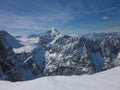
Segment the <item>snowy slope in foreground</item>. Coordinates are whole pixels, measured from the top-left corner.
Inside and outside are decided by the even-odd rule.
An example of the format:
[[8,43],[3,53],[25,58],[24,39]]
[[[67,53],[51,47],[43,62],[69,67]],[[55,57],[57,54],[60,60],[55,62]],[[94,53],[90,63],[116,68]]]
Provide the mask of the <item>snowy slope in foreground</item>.
[[16,82],[12,83],[7,81],[0,81],[0,90],[120,90],[120,76],[119,78],[120,74],[120,67],[116,67],[116,68],[109,70],[99,73],[92,75],[75,76],[55,76],[40,78],[35,80],[20,82]]

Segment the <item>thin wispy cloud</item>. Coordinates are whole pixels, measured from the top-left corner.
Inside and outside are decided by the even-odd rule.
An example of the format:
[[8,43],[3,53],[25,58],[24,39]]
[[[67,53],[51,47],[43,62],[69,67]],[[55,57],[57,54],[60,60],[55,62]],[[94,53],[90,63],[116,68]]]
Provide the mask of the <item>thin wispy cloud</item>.
[[[120,13],[119,9],[120,9],[119,3],[120,5],[120,0],[113,0],[115,1],[110,0],[108,4],[108,0],[104,0],[104,2],[103,2],[100,0],[97,1],[93,0],[74,0],[76,1],[70,0],[11,0],[13,1],[7,0],[1,0],[0,3],[0,27],[1,29],[5,29],[12,32],[13,31],[14,32],[15,30],[19,32],[24,31],[35,31],[37,30],[42,32],[52,27],[56,27],[58,29],[62,31],[69,32],[80,32],[81,30],[86,31],[84,30],[91,31],[94,29],[97,30],[101,30],[98,28],[109,30],[109,28],[114,27],[115,24],[118,24],[116,25],[117,27],[120,23]],[[95,25],[95,29],[94,27]]]
[[108,12],[106,13],[114,11],[120,8],[117,7],[108,7],[110,8],[106,8],[102,10],[97,11],[101,13],[105,13]]
[[57,27],[61,26],[65,24],[74,18],[67,13],[65,12],[61,12],[59,13],[55,13],[50,15],[38,16],[29,16],[31,15],[27,16],[22,16],[13,14],[9,15],[9,18],[8,15],[0,15],[0,26],[4,28],[13,29],[27,29],[38,30],[42,30],[47,29],[53,26],[53,24],[56,28]]
[[111,18],[107,16],[102,16],[102,19],[105,20],[109,20]]
[[[11,30],[11,29],[15,29],[18,30],[16,29],[29,30],[27,29],[32,30],[48,30],[48,28],[53,27],[60,27],[66,24],[71,21],[74,17],[72,14],[71,7],[68,11],[68,9],[62,9],[64,8],[59,2],[57,3],[53,3],[53,4],[50,2],[45,1],[41,1],[41,4],[39,1],[39,0],[35,2],[33,2],[31,1],[26,5],[23,4],[21,8],[24,8],[22,12],[21,10],[20,12],[16,11],[16,7],[13,13],[10,12],[5,10],[6,11],[0,10],[1,15],[0,16],[0,27]],[[21,2],[22,1],[16,2],[15,0],[14,4],[17,5],[19,5]],[[14,7],[14,5],[9,8],[10,9],[12,10]],[[11,4],[13,2],[7,2],[7,4]],[[31,7],[26,9],[27,5]],[[23,11],[25,11],[27,12],[25,12],[23,13]],[[6,9],[8,7],[7,5]],[[26,4],[26,0],[25,3]]]

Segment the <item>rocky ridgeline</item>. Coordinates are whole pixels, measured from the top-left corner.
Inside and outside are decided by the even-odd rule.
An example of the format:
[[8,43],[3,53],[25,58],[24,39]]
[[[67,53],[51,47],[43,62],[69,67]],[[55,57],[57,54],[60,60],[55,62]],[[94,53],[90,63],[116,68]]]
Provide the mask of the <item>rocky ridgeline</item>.
[[105,70],[115,67],[114,62],[115,64],[116,60],[117,56],[120,51],[120,38],[119,36],[113,37],[104,37],[99,39],[95,39],[91,40],[92,39],[87,38],[84,36],[79,37],[73,36],[64,35],[60,37],[55,41],[55,42],[49,45],[48,46],[46,49],[46,57],[45,74],[48,75],[74,75],[87,74],[91,74]]
[[0,78],[2,79],[6,79],[12,81],[24,80],[28,80],[44,76],[57,75],[76,75],[87,74],[91,74],[105,70],[112,68],[119,65],[120,63],[120,54],[119,56],[120,48],[120,34],[118,33],[104,33],[96,34],[76,35],[61,35],[56,29],[52,28],[44,34],[40,35],[38,35],[39,37],[39,41],[36,48],[29,53],[23,53],[15,54],[6,39],[4,33],[6,33],[9,35],[7,32],[3,31],[0,32]]

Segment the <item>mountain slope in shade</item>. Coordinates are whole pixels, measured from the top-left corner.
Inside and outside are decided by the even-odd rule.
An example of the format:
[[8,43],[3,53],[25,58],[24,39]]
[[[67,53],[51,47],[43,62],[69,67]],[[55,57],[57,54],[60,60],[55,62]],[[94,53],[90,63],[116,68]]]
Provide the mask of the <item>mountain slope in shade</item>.
[[18,48],[23,46],[24,45],[20,44],[20,41],[15,39],[14,37],[5,31],[0,31],[2,36],[4,37],[9,45],[10,46],[13,48]]
[[99,73],[92,75],[75,76],[55,76],[45,77],[29,81],[21,82],[12,83],[7,81],[0,81],[0,89],[3,90],[119,90],[120,88],[120,84],[119,86],[120,81],[120,77],[119,79],[120,73],[120,67],[116,67],[116,68],[109,70]]
[[7,36],[3,36],[7,33],[3,31],[0,31],[0,79],[4,79],[12,81],[21,80],[22,80],[22,75],[21,74],[19,64],[20,66],[20,62],[17,58],[11,47],[9,46],[7,41],[5,37]]

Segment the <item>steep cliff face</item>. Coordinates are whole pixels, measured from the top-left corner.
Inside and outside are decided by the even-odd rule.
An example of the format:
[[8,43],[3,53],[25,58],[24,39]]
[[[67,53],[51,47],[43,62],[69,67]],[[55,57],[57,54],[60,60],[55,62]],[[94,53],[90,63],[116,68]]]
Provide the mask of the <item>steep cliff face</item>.
[[102,68],[107,69],[111,68],[115,65],[113,63],[115,59],[116,59],[118,54],[120,51],[120,36],[113,36],[115,37],[111,37],[103,38],[97,41],[100,43],[101,52],[102,56],[104,59],[104,67]]
[[98,72],[109,69],[115,66],[114,62],[117,57],[117,55],[120,51],[120,39],[118,34],[116,32],[116,37],[113,33],[114,36],[113,37],[111,33],[109,36],[105,34],[103,37],[98,38],[92,38],[92,36],[89,37],[85,36],[79,37],[81,36],[74,36],[64,35],[58,38],[52,43],[49,45],[48,46],[46,50],[46,59],[45,74],[48,75],[65,75],[82,74],[91,74],[97,72]]
[[46,63],[47,61],[46,66],[45,73],[48,75],[71,75],[75,74],[76,75],[84,74],[88,73],[86,74],[91,74],[95,72],[93,62],[91,60],[89,47],[86,43],[89,41],[83,37],[77,37],[65,35],[59,38],[52,44],[48,46],[46,54]]
[[44,70],[45,64],[45,60],[44,56],[45,52],[44,48],[40,47],[38,47],[35,49],[30,53],[22,53],[21,55],[21,53],[18,55],[16,56],[20,56],[17,58],[21,58],[22,63],[21,67],[24,80],[29,80],[44,76]]
[[[28,48],[26,49],[31,49],[32,46],[28,47],[30,46],[26,46],[23,44],[24,45],[20,44],[19,45],[19,40],[17,40],[11,35],[5,31],[0,31],[0,79],[4,79],[12,81],[27,80],[34,79],[40,77],[44,75],[44,66],[45,68],[44,61],[45,61],[44,56],[45,51],[44,48],[40,47],[39,43],[34,43],[36,44],[38,44],[34,46],[33,44],[34,47],[35,48],[30,51],[32,52],[21,52],[21,49],[25,50],[23,49],[26,47]],[[20,50],[20,53],[14,53],[13,49],[16,49]],[[30,45],[32,45],[32,42],[30,42]],[[26,39],[27,41],[30,39]],[[14,47],[17,46],[19,47]]]
[[0,65],[1,79],[6,79],[12,81],[21,80],[22,77],[20,72],[19,65],[20,63],[17,59],[12,49],[8,44],[5,37],[5,31],[0,31]]

